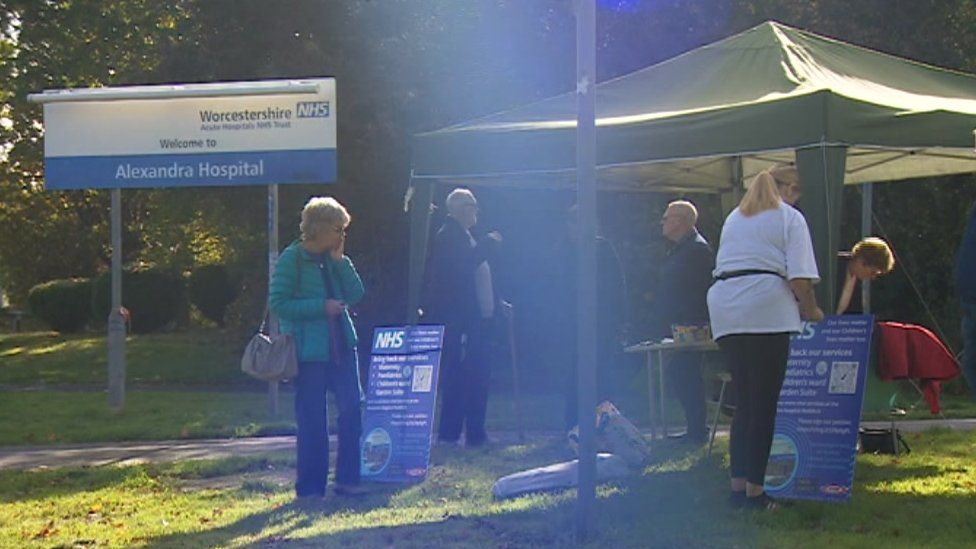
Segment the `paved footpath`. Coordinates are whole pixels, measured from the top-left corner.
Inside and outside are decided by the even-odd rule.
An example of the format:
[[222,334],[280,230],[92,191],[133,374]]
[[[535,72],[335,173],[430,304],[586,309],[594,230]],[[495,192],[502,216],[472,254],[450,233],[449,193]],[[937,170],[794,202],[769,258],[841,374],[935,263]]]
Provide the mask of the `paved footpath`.
[[[231,439],[214,439],[112,443],[102,443],[21,447],[0,447],[0,469],[23,469],[95,466],[152,462],[170,462],[199,459],[218,459],[239,456],[254,456],[280,451],[292,451],[294,447],[294,436],[275,436]],[[976,430],[975,419],[909,420],[896,422],[898,428],[906,432],[917,432],[935,428],[946,428],[956,430]],[[492,437],[504,443],[516,443],[515,432],[491,433]],[[556,432],[527,433],[528,438],[563,436]],[[876,428],[887,427],[889,422],[864,422],[862,426]],[[728,430],[720,427],[719,436],[727,436]],[[332,440],[334,449],[335,439],[333,435]]]

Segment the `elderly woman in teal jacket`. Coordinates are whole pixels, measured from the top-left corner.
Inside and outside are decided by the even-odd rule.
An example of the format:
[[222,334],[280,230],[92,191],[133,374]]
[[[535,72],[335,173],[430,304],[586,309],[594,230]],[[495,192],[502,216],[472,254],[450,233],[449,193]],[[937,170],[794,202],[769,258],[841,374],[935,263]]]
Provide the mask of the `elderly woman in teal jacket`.
[[328,471],[329,448],[326,406],[326,390],[333,392],[338,410],[338,442],[334,493],[342,495],[356,495],[362,493],[360,485],[359,448],[362,395],[356,350],[357,334],[347,308],[361,301],[364,294],[363,284],[350,259],[344,254],[345,234],[351,218],[345,208],[332,197],[314,197],[306,204],[301,215],[301,239],[288,246],[281,254],[275,266],[269,293],[270,308],[278,316],[281,331],[292,335],[296,344],[299,373],[294,381],[297,430],[297,461],[296,496],[303,500],[315,500],[325,496]]

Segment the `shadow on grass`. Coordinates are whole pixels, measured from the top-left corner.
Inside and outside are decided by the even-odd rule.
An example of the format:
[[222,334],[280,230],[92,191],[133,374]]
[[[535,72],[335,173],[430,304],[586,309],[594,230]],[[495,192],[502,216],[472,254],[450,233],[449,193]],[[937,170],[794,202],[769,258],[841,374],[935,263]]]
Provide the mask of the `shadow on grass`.
[[[166,535],[149,541],[149,548],[251,545],[301,547],[567,547],[577,545],[575,491],[569,490],[502,501],[492,500],[486,485],[472,493],[455,493],[453,504],[443,498],[457,478],[442,479],[435,471],[426,483],[416,486],[421,498],[408,496],[413,487],[405,487],[356,502],[329,500],[320,509],[304,510],[289,506],[255,514],[221,528],[201,532]],[[594,533],[586,545],[597,547],[751,547],[756,545],[756,530],[741,513],[728,508],[725,499],[727,484],[723,471],[716,466],[716,458],[703,460],[704,450],[662,445],[654,462],[641,474],[603,485],[598,490]],[[462,451],[441,453],[434,461],[463,469],[476,463],[484,454]],[[555,444],[537,449],[546,456],[559,451]],[[315,532],[331,529],[339,530],[325,534]],[[351,521],[349,514],[361,515]]]
[[[154,539],[146,545],[151,548],[256,545],[272,547],[569,547],[577,545],[576,509],[572,493],[561,493],[556,503],[520,510],[489,512],[487,501],[484,514],[446,515],[409,524],[354,527],[334,533],[308,537],[295,535],[321,521],[328,521],[337,512],[369,512],[385,504],[372,499],[363,506],[325,506],[320,510],[309,511],[286,507],[249,516],[223,528],[196,533],[171,535]],[[686,482],[685,474],[664,473],[652,481],[642,477],[603,488],[596,507],[595,527],[586,545],[596,547],[746,547],[755,545],[755,536],[747,525],[744,529],[732,516],[724,521],[717,518],[729,512],[712,501],[703,507],[700,500],[689,492],[676,496],[662,486]]]
[[[295,533],[310,527],[335,515],[365,514],[373,510],[387,506],[398,490],[373,486],[369,494],[361,497],[342,497],[334,495],[330,490],[326,498],[315,502],[293,502],[269,510],[249,515],[223,527],[199,532],[170,534],[149,540],[145,546],[149,548],[192,547],[210,547],[243,544],[250,546],[256,543],[266,547],[275,547],[279,543],[288,543],[289,548],[293,546],[292,537]],[[240,492],[248,491],[245,486]]]

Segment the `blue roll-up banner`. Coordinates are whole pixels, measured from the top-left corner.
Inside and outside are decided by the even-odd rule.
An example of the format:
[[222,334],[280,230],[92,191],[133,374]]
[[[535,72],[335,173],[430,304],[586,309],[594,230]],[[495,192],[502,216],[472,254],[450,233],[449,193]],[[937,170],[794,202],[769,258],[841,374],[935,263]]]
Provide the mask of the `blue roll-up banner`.
[[439,368],[444,331],[442,325],[420,325],[414,326],[379,327],[374,329],[361,448],[361,472],[363,480],[403,483],[424,480],[428,471]]
[[855,457],[865,382],[869,361],[873,317],[869,315],[829,316],[819,323],[806,323],[802,332],[791,338],[789,359],[784,383],[779,397],[774,438],[765,476],[765,490],[773,497],[839,502],[849,500],[852,488]]

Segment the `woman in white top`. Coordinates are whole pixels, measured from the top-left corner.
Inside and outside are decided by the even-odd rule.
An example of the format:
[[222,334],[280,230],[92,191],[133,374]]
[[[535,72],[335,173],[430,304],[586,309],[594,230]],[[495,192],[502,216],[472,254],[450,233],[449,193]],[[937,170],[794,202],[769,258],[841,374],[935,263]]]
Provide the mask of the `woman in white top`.
[[824,315],[815,302],[813,286],[819,277],[807,224],[801,213],[782,200],[779,189],[788,186],[795,200],[801,190],[795,168],[780,166],[757,175],[737,208],[730,213],[723,226],[714,275],[715,281],[708,293],[708,306],[713,334],[731,369],[736,408],[730,438],[731,503],[758,508],[769,508],[776,505],[763,491],[764,477],[772,441],[778,397],[784,379],[789,347],[789,335],[800,331],[803,320],[820,321]]

